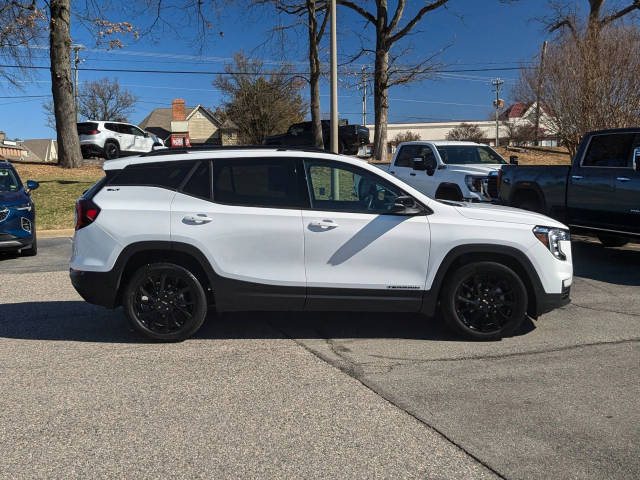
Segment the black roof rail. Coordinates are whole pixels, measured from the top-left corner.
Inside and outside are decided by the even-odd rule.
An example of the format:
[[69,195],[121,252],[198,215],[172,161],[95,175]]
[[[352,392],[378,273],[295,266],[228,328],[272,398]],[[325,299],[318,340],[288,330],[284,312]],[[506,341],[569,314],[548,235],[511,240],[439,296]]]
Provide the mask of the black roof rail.
[[191,147],[169,148],[161,149],[141,154],[140,157],[169,155],[174,154],[180,154],[192,152],[214,151],[233,150],[264,150],[287,151],[301,151],[327,153],[331,153],[317,147],[309,146],[294,146],[272,145],[259,145],[237,146],[214,146],[197,146]]

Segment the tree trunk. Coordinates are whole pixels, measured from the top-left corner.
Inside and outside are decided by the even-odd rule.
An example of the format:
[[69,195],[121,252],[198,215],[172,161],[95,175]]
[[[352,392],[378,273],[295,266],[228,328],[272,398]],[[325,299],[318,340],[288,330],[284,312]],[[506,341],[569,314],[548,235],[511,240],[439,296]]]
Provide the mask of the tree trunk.
[[388,73],[389,51],[383,48],[378,48],[376,52],[374,82],[374,100],[375,122],[374,145],[374,155],[376,160],[385,162],[387,158],[387,128],[389,101],[388,94]]
[[71,39],[70,32],[70,0],[50,0],[50,54],[52,89],[57,136],[59,161],[60,165],[66,168],[72,168],[81,166],[82,158],[76,124],[76,116],[70,58]]
[[319,81],[321,72],[321,67],[319,57],[318,42],[317,37],[318,33],[315,0],[307,0],[307,8],[309,24],[308,30],[309,36],[309,51],[310,73],[310,106],[312,126],[313,145],[320,149],[324,149],[323,136],[321,120],[320,93]]

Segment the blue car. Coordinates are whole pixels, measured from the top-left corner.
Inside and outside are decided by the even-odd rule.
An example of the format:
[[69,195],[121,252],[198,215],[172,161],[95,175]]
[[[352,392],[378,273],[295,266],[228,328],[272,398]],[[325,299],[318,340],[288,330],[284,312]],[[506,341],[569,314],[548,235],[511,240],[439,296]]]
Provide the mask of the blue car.
[[33,256],[37,254],[37,242],[35,224],[35,207],[29,193],[40,185],[36,182],[29,180],[24,188],[17,172],[11,164],[7,162],[0,161],[0,252],[16,252],[26,256]]

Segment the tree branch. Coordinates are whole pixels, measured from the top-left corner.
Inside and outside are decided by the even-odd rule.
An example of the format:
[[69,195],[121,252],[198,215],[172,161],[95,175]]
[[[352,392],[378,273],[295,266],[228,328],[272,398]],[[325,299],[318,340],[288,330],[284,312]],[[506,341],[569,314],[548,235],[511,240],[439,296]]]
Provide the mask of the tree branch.
[[408,34],[413,28],[422,18],[425,14],[438,8],[446,4],[449,0],[437,0],[423,7],[413,19],[402,29],[396,34],[390,37],[389,42],[391,45]]
[[[373,14],[370,13],[363,8],[348,0],[337,0],[337,3],[353,10],[362,16],[368,21],[373,24],[376,24],[376,19]],[[446,1],[448,0],[443,0]]]
[[632,4],[623,9],[606,17],[601,20],[601,25],[606,25],[626,15],[636,9],[640,10],[640,0],[634,0]]

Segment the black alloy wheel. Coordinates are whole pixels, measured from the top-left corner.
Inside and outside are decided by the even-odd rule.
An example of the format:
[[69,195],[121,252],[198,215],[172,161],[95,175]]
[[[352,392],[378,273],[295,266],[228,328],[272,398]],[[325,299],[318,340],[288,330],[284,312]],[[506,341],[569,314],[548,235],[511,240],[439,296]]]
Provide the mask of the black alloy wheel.
[[194,275],[182,266],[166,263],[158,263],[144,266],[136,272],[126,287],[124,307],[127,316],[134,328],[150,339],[164,341],[179,341],[188,338],[198,330],[204,321],[207,311],[207,304],[206,297],[203,287]]
[[119,149],[118,145],[114,142],[110,141],[105,144],[104,148],[105,158],[108,160],[115,159],[119,157]]
[[522,281],[514,271],[504,265],[492,262],[479,262],[461,267],[448,279],[443,290],[442,304],[445,321],[456,331],[474,339],[488,339],[499,338],[515,331],[524,319],[528,301],[526,289]]

